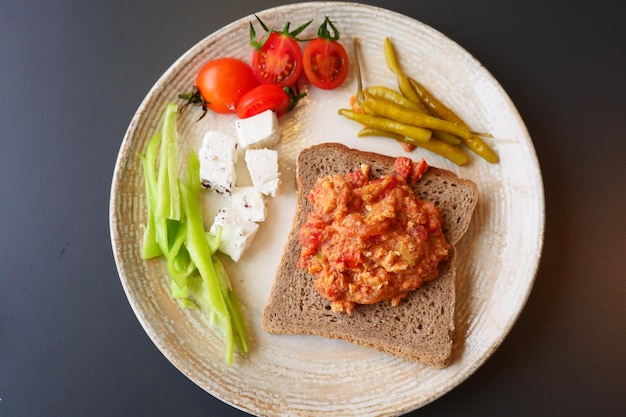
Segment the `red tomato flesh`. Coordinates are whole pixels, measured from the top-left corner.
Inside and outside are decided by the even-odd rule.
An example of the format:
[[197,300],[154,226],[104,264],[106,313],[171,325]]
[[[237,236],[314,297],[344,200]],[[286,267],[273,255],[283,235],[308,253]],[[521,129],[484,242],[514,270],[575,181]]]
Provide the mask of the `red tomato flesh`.
[[208,108],[218,113],[235,113],[237,104],[243,95],[259,84],[250,66],[246,63],[238,59],[226,57],[227,58],[220,58],[207,62],[200,70],[196,79],[196,86],[204,99]]
[[320,38],[316,38],[307,44],[304,51],[303,60],[304,71],[309,81],[318,88],[327,89],[333,89],[341,85],[347,76],[349,63],[347,53],[342,45],[336,41]]
[[298,43],[295,39],[287,35],[277,32],[271,32],[265,43],[258,49],[254,49],[252,60],[252,69],[259,83],[264,84],[274,84],[280,87],[293,86],[302,72],[302,52]]
[[278,118],[288,110],[290,102],[290,97],[281,87],[271,84],[261,84],[246,93],[240,100],[237,105],[237,116],[242,119],[253,116],[268,110],[276,111]]

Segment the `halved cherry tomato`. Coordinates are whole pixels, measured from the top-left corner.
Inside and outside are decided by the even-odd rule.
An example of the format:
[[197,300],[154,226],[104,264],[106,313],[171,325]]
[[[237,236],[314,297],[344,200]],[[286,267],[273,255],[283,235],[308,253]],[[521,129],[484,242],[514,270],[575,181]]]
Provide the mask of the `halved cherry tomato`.
[[250,24],[250,42],[254,49],[252,60],[252,69],[259,83],[264,84],[274,84],[280,87],[293,86],[302,72],[302,52],[297,35],[304,30],[310,21],[291,32],[289,30],[290,23],[288,21],[282,32],[271,30],[255,15],[257,19],[266,32],[267,32],[261,40],[257,40],[256,33],[252,24]]
[[[333,89],[342,84],[348,73],[349,62],[347,53],[344,47],[338,42],[339,38],[339,32],[327,16],[318,31],[318,37],[307,44],[304,51],[303,59],[304,71],[309,81],[318,88],[327,89]],[[329,24],[333,32],[332,36],[328,28]]]
[[275,111],[279,117],[288,110],[290,103],[290,96],[279,86],[272,84],[261,84],[246,93],[240,100],[237,105],[237,116],[242,119],[253,116],[264,111],[269,110]]
[[196,82],[196,86],[198,90],[205,102],[206,107],[218,113],[235,113],[237,104],[243,95],[253,88],[257,86],[258,82],[250,66],[246,63],[238,59],[226,57],[228,58],[219,58],[208,62],[201,68],[197,76]]
[[343,46],[339,42],[317,38],[307,44],[305,48],[303,59],[304,71],[309,81],[318,88],[327,89],[333,89],[341,85],[347,76],[348,72],[348,56]]
[[253,51],[252,65],[253,71],[259,83],[269,83],[274,84],[280,87],[293,85],[301,74],[302,70],[302,53],[298,42],[294,39],[276,32],[272,32],[261,48]]

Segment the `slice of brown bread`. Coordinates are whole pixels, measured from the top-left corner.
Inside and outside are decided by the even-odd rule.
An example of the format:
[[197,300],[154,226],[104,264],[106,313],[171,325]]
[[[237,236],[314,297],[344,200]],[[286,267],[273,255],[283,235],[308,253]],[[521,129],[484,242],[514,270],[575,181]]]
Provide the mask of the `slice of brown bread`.
[[453,339],[455,298],[455,266],[456,254],[454,246],[467,230],[478,198],[477,186],[471,181],[458,178],[457,174],[431,166],[413,188],[420,198],[435,203],[441,210],[444,223],[444,232],[449,242],[453,247],[448,260],[440,264],[440,276],[434,280],[426,283],[408,295],[399,306],[394,307],[382,302],[371,305],[356,305],[352,314],[331,311],[331,303],[319,294],[313,284],[314,277],[307,272],[295,267],[301,252],[297,234],[311,207],[306,197],[318,178],[336,173],[344,174],[359,168],[362,163],[370,166],[370,177],[377,177],[394,172],[394,157],[356,150],[337,143],[326,143],[305,149],[298,155],[296,171],[297,195],[297,207],[293,224],[263,317],[263,327],[268,333],[313,335],[344,340],[369,347],[410,360],[445,368],[450,363]]

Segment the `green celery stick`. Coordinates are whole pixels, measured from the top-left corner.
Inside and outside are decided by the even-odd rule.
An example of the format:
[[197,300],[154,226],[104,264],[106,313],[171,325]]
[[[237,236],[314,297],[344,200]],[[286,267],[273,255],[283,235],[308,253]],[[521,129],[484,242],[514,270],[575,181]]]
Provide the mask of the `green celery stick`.
[[176,220],[180,220],[180,208],[177,184],[178,161],[176,124],[177,108],[176,104],[169,102],[164,112],[161,131],[162,139],[159,154],[159,163],[157,181],[157,195],[159,196],[155,210],[157,216],[163,218]]
[[155,167],[157,149],[159,145],[161,137],[160,133],[156,133],[149,141],[146,150],[145,155],[139,155],[140,160],[144,174],[144,180],[146,193],[147,213],[147,221],[145,227],[143,239],[143,246],[142,255],[143,259],[150,259],[161,255],[162,252],[157,242],[154,211],[156,203],[156,165]]
[[215,229],[216,229],[214,234],[210,232],[206,232],[207,240],[208,241],[212,256],[216,253],[219,248],[222,232],[222,227],[218,225],[216,225]]
[[192,260],[196,266],[199,272],[208,295],[208,299],[210,303],[211,309],[215,316],[217,326],[224,333],[226,340],[226,350],[225,355],[227,364],[232,364],[233,360],[234,346],[234,338],[230,315],[220,287],[220,284],[216,275],[211,258],[211,252],[206,238],[200,205],[194,194],[187,185],[180,183],[180,190],[182,206],[187,224],[187,238],[186,243],[187,249]]
[[[178,184],[178,147],[175,135],[173,141],[168,144],[167,161],[168,174],[167,174],[169,190],[169,213],[168,218],[174,220],[180,220],[181,213],[180,206],[180,202]],[[175,121],[174,126],[175,128]]]
[[193,273],[195,269],[195,266],[188,255],[186,248],[184,245],[187,234],[187,225],[183,220],[178,227],[177,233],[169,252],[166,257],[166,262],[168,274],[173,282],[175,283],[176,294],[180,297],[184,295],[187,290],[187,277]]
[[217,256],[213,256],[214,269],[219,280],[221,288],[225,298],[227,306],[231,316],[232,324],[240,341],[241,347],[244,352],[248,352],[249,349],[247,331],[245,325],[238,298],[232,288],[232,286],[226,270],[221,261]]

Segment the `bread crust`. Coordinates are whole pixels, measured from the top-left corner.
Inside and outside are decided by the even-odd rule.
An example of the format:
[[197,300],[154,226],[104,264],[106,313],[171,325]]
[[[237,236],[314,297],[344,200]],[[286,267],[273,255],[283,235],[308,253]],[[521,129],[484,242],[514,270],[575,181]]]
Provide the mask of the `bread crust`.
[[306,271],[295,267],[300,254],[298,232],[311,208],[306,197],[318,178],[335,173],[345,174],[366,163],[370,168],[370,176],[375,178],[394,172],[394,157],[353,149],[338,143],[325,143],[302,150],[298,156],[296,169],[297,207],[292,226],[263,316],[263,329],[270,333],[312,335],[349,341],[409,360],[443,368],[450,363],[453,342],[455,297],[456,255],[455,245],[467,230],[478,199],[477,187],[471,180],[461,179],[453,172],[431,166],[413,188],[419,198],[433,202],[441,211],[445,234],[452,247],[448,260],[440,264],[440,275],[409,294],[398,307],[394,307],[382,302],[370,305],[356,305],[352,315],[331,311],[331,302],[320,295],[313,285],[314,277]]

